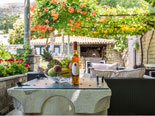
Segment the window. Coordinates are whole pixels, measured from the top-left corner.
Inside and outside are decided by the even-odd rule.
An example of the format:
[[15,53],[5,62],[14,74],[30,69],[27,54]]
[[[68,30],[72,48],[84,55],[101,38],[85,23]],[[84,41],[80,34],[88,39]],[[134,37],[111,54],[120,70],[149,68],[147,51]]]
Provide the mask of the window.
[[37,46],[35,47],[36,51],[36,54],[39,55],[43,54],[43,47],[41,46]]
[[43,54],[43,47],[40,47],[40,54]]
[[40,47],[35,47],[36,51],[36,54],[39,55],[40,55]]
[[57,54],[55,55],[60,54],[60,46],[54,46],[54,54]]
[[50,50],[50,46],[47,46],[46,49],[48,52]]

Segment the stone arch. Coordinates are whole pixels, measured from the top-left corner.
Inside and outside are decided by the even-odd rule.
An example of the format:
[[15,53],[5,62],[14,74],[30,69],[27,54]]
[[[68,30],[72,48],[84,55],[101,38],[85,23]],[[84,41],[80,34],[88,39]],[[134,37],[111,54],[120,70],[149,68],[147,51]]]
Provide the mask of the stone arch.
[[150,42],[151,44],[151,39],[152,31],[154,30],[149,30],[151,31],[146,32],[143,37],[142,40],[143,56],[143,64],[147,64],[148,60],[148,54],[150,44],[149,46]]
[[[94,111],[95,113],[100,114],[107,115],[107,111],[110,106],[110,98],[109,97],[111,96],[106,96],[108,97],[105,97],[101,99],[96,103]],[[105,110],[103,112],[103,109],[107,109]]]
[[61,114],[66,115],[74,115],[75,113],[75,108],[72,102],[67,98],[63,96],[57,95],[56,96],[52,96],[46,99],[42,106],[41,110],[41,114],[46,115],[63,115]]
[[25,114],[23,113],[24,111],[22,103],[15,97],[12,96],[13,100],[13,104],[14,108],[22,112],[23,116]]

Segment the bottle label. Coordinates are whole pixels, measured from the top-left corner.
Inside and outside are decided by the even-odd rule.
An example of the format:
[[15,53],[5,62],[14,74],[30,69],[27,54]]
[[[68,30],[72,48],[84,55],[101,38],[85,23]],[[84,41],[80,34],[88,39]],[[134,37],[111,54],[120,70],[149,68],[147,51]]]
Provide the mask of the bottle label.
[[72,74],[75,76],[79,75],[79,66],[77,62],[74,62],[72,65]]

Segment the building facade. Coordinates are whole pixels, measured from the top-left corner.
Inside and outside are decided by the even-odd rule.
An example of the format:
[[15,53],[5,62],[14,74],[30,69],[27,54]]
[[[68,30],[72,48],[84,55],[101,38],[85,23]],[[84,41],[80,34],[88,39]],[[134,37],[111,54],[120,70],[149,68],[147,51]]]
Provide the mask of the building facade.
[[[115,43],[115,41],[113,40],[104,39],[100,38],[80,37],[76,36],[70,36],[68,39],[68,36],[65,36],[64,39],[64,47],[62,47],[62,37],[55,37],[54,42],[52,42],[53,48],[52,52],[51,50],[52,55],[56,58],[61,58],[67,56],[72,56],[73,54],[73,42],[76,41],[78,42],[78,54],[80,58],[83,58],[88,59],[93,57],[98,58],[103,58],[103,59],[107,58],[109,63],[112,63],[113,61],[113,50]],[[35,40],[31,40],[31,47],[33,47],[36,51],[37,54],[42,54],[43,52],[43,50],[46,44],[46,39],[37,39]],[[50,47],[50,38],[48,41],[48,46],[46,48],[48,51]],[[63,52],[62,50],[63,48]]]

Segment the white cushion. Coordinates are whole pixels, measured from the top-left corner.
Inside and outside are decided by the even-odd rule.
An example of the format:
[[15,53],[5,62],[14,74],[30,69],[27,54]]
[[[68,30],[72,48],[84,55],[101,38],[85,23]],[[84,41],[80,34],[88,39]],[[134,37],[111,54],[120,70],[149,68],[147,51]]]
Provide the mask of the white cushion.
[[143,68],[137,68],[139,69],[127,70],[116,71],[110,76],[112,77],[116,77],[117,78],[121,77],[122,78],[143,78],[144,77],[145,69]]
[[92,68],[94,68],[94,70],[116,70],[117,68],[117,63],[109,64],[96,63],[92,63]]

